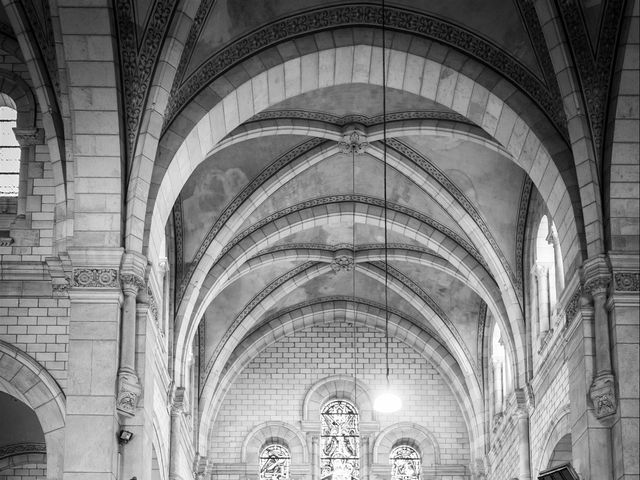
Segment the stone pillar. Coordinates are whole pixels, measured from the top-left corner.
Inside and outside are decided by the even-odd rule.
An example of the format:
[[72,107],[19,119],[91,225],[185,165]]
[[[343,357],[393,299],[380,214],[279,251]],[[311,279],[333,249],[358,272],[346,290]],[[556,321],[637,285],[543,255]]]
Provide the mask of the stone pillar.
[[610,271],[605,258],[600,256],[585,262],[585,275],[586,279],[584,292],[592,297],[593,307],[595,338],[595,374],[589,390],[589,394],[593,404],[595,416],[599,419],[604,420],[617,412],[617,403],[615,391],[615,380],[612,369],[611,360],[609,315],[606,306],[608,288],[610,281]]
[[122,328],[120,358],[120,364],[118,372],[118,397],[116,406],[119,413],[130,416],[134,415],[141,392],[140,384],[135,366],[136,352],[137,313],[136,308],[138,291],[145,288],[144,277],[146,265],[146,259],[140,255],[126,253],[123,259],[121,278],[124,301],[122,316]]
[[517,424],[518,438],[518,462],[519,480],[531,480],[530,455],[529,426],[529,417],[528,413],[524,407],[517,409],[515,415]]
[[185,437],[184,429],[186,428],[184,420],[184,414],[186,409],[185,400],[185,387],[174,387],[172,395],[171,410],[170,457],[169,462],[169,480],[188,480],[192,475],[192,463],[193,455],[190,455],[185,449],[186,446],[182,443]]
[[19,178],[19,182],[17,206],[17,217],[25,217],[26,213],[27,187],[29,163],[33,160],[35,152],[35,146],[44,144],[44,130],[37,128],[14,128],[13,130],[16,138],[21,148]]
[[613,276],[607,308],[610,314],[612,349],[612,367],[618,381],[618,412],[611,427],[614,475],[616,479],[627,478],[638,472],[638,451],[640,451],[640,410],[638,406],[638,391],[640,391],[640,378],[638,374],[640,370],[639,340],[640,326],[638,319],[640,315],[640,256],[631,254],[610,254],[609,257],[613,272]]
[[541,349],[544,345],[544,341],[549,331],[550,327],[549,296],[549,287],[548,268],[543,265],[536,265],[536,276],[538,280],[538,293],[539,315],[539,346]]
[[595,359],[594,310],[588,297],[580,296],[580,288],[570,301],[566,312],[569,328],[566,334],[565,356],[569,373],[569,393],[573,465],[582,479],[605,479],[612,478],[612,462],[610,430],[596,418],[592,404],[588,401],[590,388],[594,375]]
[[70,301],[68,384],[66,392],[66,414],[64,456],[64,480],[115,480],[118,476],[117,436],[119,425],[116,413],[116,393],[115,388],[117,376],[119,344],[119,332],[122,298],[118,273],[122,249],[76,250],[70,249],[69,254],[72,261],[69,296]]
[[558,298],[564,289],[564,276],[562,256],[558,235],[554,228],[550,225],[549,234],[546,240],[553,246],[554,256],[554,262],[556,294]]
[[371,460],[370,462],[369,440],[369,436],[361,436],[361,478],[364,480],[369,480],[370,476],[370,468]]
[[320,472],[319,459],[319,452],[320,454],[319,445],[319,438],[317,435],[313,435],[311,439],[312,448],[311,449],[311,480],[318,480]]

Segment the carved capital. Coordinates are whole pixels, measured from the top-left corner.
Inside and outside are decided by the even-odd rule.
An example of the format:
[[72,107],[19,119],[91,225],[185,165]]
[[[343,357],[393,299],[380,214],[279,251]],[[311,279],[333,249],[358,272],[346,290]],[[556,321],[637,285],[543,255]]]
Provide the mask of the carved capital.
[[171,392],[170,403],[170,409],[172,415],[178,415],[184,413],[185,407],[185,387],[173,387]]
[[364,154],[369,144],[366,140],[366,138],[363,127],[358,125],[348,125],[343,131],[343,137],[342,141],[338,143],[339,150],[344,154],[351,154],[360,155]]
[[335,252],[331,267],[336,273],[342,270],[348,272],[352,270],[354,266],[354,262],[353,251],[346,249],[341,249]]
[[549,269],[546,265],[540,264],[539,263],[535,265],[534,269],[534,273],[538,279],[546,278],[548,274]]
[[134,374],[126,373],[120,373],[118,380],[118,390],[116,404],[116,410],[121,414],[128,416],[134,416],[138,401],[142,391],[137,378]]
[[606,295],[610,281],[610,275],[602,275],[591,279],[585,284],[584,289],[584,293],[590,295],[594,297],[601,295]]
[[138,291],[144,289],[146,285],[143,279],[139,276],[134,274],[127,273],[125,274],[121,274],[120,277],[121,282],[123,291],[126,294],[137,295]]
[[26,147],[44,144],[44,130],[40,128],[17,128],[16,126],[13,130],[20,147]]
[[617,403],[615,391],[615,377],[610,373],[604,373],[595,377],[590,387],[589,394],[593,404],[595,416],[599,419],[603,419],[616,413],[617,409]]
[[71,284],[73,287],[84,288],[118,288],[119,286],[117,269],[113,268],[74,268],[72,275]]

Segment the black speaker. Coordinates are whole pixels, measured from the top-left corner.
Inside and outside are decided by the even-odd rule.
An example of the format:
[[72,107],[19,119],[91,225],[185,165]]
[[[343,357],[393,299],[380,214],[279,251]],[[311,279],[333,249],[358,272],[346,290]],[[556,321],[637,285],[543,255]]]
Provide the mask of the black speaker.
[[552,468],[539,473],[538,480],[580,480],[577,474],[569,462]]

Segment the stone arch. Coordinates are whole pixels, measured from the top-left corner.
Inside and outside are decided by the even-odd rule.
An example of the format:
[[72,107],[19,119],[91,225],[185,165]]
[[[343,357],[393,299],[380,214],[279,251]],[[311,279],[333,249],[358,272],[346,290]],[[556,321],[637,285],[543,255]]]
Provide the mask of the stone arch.
[[549,425],[539,460],[536,466],[538,472],[545,470],[549,465],[557,446],[568,436],[571,438],[570,411],[569,404],[558,410],[552,419]]
[[373,462],[383,465],[388,465],[390,453],[397,446],[403,442],[409,444],[417,450],[421,457],[421,461],[422,465],[430,465],[439,464],[441,460],[440,455],[440,448],[436,438],[428,429],[420,425],[410,422],[402,422],[390,426],[380,432],[375,441],[373,447]]
[[[324,50],[287,61],[259,74],[231,92],[205,115],[185,138],[162,177],[153,205],[153,213],[150,221],[149,256],[153,262],[157,260],[164,244],[164,227],[171,208],[182,187],[197,165],[205,158],[208,151],[236,127],[256,113],[287,98],[318,88],[346,83],[368,83],[380,85],[382,80],[371,67],[381,58],[382,50],[368,44]],[[459,101],[453,102],[453,97],[443,104],[477,123],[509,151],[511,157],[531,178],[538,188],[557,222],[564,250],[569,260],[565,262],[568,271],[573,271],[582,260],[578,257],[581,247],[571,199],[567,186],[547,149],[525,120],[520,116],[498,96],[462,73],[458,73],[459,89],[469,89],[468,96],[459,95]],[[388,87],[417,92],[436,101],[436,91],[430,92],[427,83],[435,70],[440,71],[442,65],[413,54],[387,49],[391,64],[395,61],[402,65],[412,64],[415,68],[402,71],[402,75],[390,76]],[[312,65],[317,65],[327,66],[319,77]],[[337,74],[337,70],[352,72],[346,79]],[[344,68],[335,69],[336,63],[345,63]]]
[[[280,313],[252,332],[236,349],[223,370],[213,372],[213,377],[208,378],[205,383],[201,397],[202,413],[200,421],[199,449],[206,451],[207,432],[217,415],[217,410],[229,387],[242,370],[260,351],[294,331],[306,328],[312,324],[330,322],[337,318],[353,320],[364,326],[384,331],[384,319],[383,306],[378,307],[359,300],[356,304],[347,298],[327,299],[309,304],[302,304]],[[480,455],[485,441],[482,414],[482,395],[473,382],[469,384],[456,361],[440,341],[429,335],[413,321],[392,313],[390,317],[390,334],[412,348],[430,362],[451,388],[461,410],[469,433],[472,447],[472,455]],[[353,378],[348,378],[347,395],[353,394]],[[368,393],[368,405],[371,405],[372,394]],[[307,407],[308,416],[312,419],[313,412]],[[315,404],[319,407],[323,400],[317,400]],[[358,392],[362,389],[358,385]]]
[[309,456],[305,439],[302,433],[294,427],[282,421],[268,421],[256,426],[248,433],[243,442],[241,448],[241,461],[250,468],[254,467],[253,470],[258,471],[260,453],[267,443],[279,443],[286,447],[289,451],[291,456],[292,462],[301,463],[308,463]]
[[366,422],[376,421],[376,416],[374,411],[368,386],[363,382],[358,380],[354,384],[354,379],[348,376],[337,375],[335,376],[327,377],[320,380],[310,387],[304,398],[302,406],[302,416],[303,422],[317,422],[322,408],[326,403],[332,400],[341,399],[347,400],[355,405],[358,410],[361,421]]
[[62,478],[64,441],[63,428],[65,424],[65,398],[64,394],[52,376],[37,362],[30,356],[4,341],[0,341],[0,388],[19,399],[33,409],[41,425],[45,437],[46,449],[47,477],[53,479]]
[[[257,243],[249,237],[235,247],[229,250],[229,256],[223,263],[215,266],[213,273],[213,283],[208,283],[201,290],[206,292],[200,304],[190,306],[195,315],[190,312],[183,314],[183,318],[199,319],[204,312],[201,305],[206,305],[211,297],[216,294],[235,270],[234,265],[239,265],[260,249],[267,246],[270,238],[279,238],[285,234],[267,226]],[[425,225],[413,228],[415,222],[398,211],[389,217],[389,228],[405,234],[409,233],[415,236],[444,257],[456,268],[463,268],[463,259],[449,255],[459,247],[453,240]],[[336,215],[348,215],[351,222],[352,217],[351,209],[356,208],[355,222],[363,222],[376,221],[377,215],[382,213],[375,207],[356,204],[354,208],[351,203],[338,203],[330,214],[323,206],[308,207],[312,209],[317,209],[317,214],[303,216],[312,220],[302,220],[299,214],[292,214],[282,223],[291,224],[283,230],[292,229],[304,229],[306,224],[315,225],[325,222]],[[177,356],[179,356],[182,343],[180,336],[191,339],[193,334],[184,327],[177,333],[178,339]],[[511,336],[507,336],[510,342],[519,342],[518,335],[514,340]],[[505,332],[509,332],[509,324],[503,324]],[[195,328],[196,322],[192,320],[189,328]],[[202,267],[206,270],[212,267]],[[516,348],[514,343],[512,350]]]
[[11,456],[0,459],[0,474],[5,470],[10,469],[14,469],[24,465],[37,464],[47,464],[47,457],[46,453],[33,453],[25,453]]
[[36,124],[35,122],[37,106],[31,89],[25,81],[15,73],[8,71],[0,70],[0,92],[10,97],[14,104],[17,114],[17,119],[16,124],[17,128],[35,128]]

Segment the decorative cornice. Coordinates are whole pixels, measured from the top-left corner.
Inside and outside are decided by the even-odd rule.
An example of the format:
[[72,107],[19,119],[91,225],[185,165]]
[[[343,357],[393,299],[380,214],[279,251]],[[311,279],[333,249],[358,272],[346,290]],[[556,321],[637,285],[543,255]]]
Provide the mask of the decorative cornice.
[[184,273],[184,226],[183,203],[182,192],[177,197],[173,209],[174,236],[175,254],[176,276],[176,280],[178,283],[182,280]]
[[82,267],[80,268],[73,268],[73,271],[71,279],[71,284],[73,287],[86,288],[120,288],[118,270],[114,268],[106,268],[102,267],[90,268]]
[[521,191],[517,219],[515,238],[515,247],[516,261],[515,266],[516,282],[518,290],[524,299],[524,281],[523,277],[524,253],[524,239],[525,235],[527,218],[533,183],[527,174],[524,179]]
[[45,143],[44,138],[44,129],[40,128],[19,128],[17,127],[13,129],[16,139],[21,147],[28,147],[37,145],[41,145]]
[[161,334],[164,333],[159,323],[158,316],[159,318],[158,311],[158,307],[152,290],[148,284],[146,290],[147,299],[148,299],[149,310],[156,325]]
[[485,329],[487,317],[487,313],[488,309],[485,301],[481,300],[480,308],[478,314],[477,342],[477,357],[476,364],[478,371],[478,376],[481,377],[482,375],[482,369],[484,353],[484,343]]
[[46,447],[45,443],[29,442],[23,442],[25,443],[20,443],[1,446],[0,449],[0,459],[2,459],[18,455],[38,453],[46,453]]
[[127,148],[130,160],[133,155],[136,140],[140,126],[140,120],[145,109],[145,105],[152,76],[155,70],[159,54],[178,0],[155,0],[152,4],[152,10],[145,24],[142,40],[138,49],[135,8],[132,0],[115,0],[116,25],[117,25],[124,91],[125,121],[127,133]]
[[367,127],[382,124],[385,119],[388,122],[414,120],[440,120],[470,124],[474,124],[465,117],[455,112],[436,110],[427,110],[395,112],[370,117],[363,115],[354,115],[338,116],[323,112],[300,110],[268,110],[259,113],[250,118],[246,123],[252,123],[266,120],[287,119],[298,119],[323,122],[341,126],[352,124],[360,124]]
[[[303,34],[310,34],[333,27],[366,26],[378,28],[382,22],[382,8],[378,5],[357,5],[331,6],[290,16],[276,21],[239,39],[216,53],[201,65],[180,85],[174,82],[166,112],[163,130],[172,122],[183,107],[205,87],[239,62],[269,47]],[[498,46],[474,33],[436,17],[387,5],[385,9],[385,24],[388,29],[426,37],[458,49],[489,66],[521,88],[534,100],[556,125],[560,132],[566,133],[566,123],[562,106],[543,84],[529,69]],[[192,29],[183,57],[188,58],[196,44],[201,26]],[[187,65],[178,67],[181,75]]]
[[583,293],[582,288],[579,284],[577,289],[569,299],[564,309],[565,319],[566,323],[568,324],[572,322],[577,314],[580,302],[580,299]]
[[446,189],[448,193],[452,195],[466,212],[474,221],[479,228],[499,259],[515,290],[522,308],[523,294],[522,290],[518,288],[518,281],[509,263],[492,234],[491,230],[480,213],[454,182],[453,182],[433,163],[421,154],[397,139],[387,139],[388,146],[412,161],[419,166]]
[[640,291],[640,273],[616,272],[613,277],[614,281],[614,291],[619,292],[636,292]]

